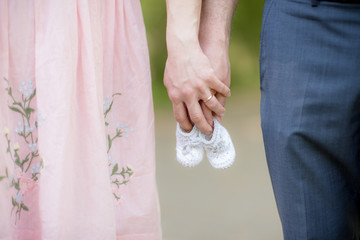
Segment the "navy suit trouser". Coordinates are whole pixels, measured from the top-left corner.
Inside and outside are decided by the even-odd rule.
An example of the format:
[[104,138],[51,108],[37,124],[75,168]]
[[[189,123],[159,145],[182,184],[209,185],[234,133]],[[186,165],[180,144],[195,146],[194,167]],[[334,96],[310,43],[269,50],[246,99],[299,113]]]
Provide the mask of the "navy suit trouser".
[[311,0],[265,0],[261,37],[260,66],[261,84],[261,114],[263,135],[267,160],[285,240],[348,240],[359,239],[360,200],[359,196],[360,186],[360,4],[349,4],[329,2],[320,2],[314,7]]

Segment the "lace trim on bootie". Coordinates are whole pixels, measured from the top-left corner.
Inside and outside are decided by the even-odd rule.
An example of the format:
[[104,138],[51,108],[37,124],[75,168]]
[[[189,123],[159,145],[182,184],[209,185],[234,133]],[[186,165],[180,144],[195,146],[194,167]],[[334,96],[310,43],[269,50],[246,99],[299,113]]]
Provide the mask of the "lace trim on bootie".
[[210,163],[214,168],[221,169],[227,168],[231,166],[234,162],[236,154],[235,149],[230,136],[227,130],[214,118],[214,130],[211,139],[208,140],[205,135],[202,134],[202,139],[203,143],[208,159]]

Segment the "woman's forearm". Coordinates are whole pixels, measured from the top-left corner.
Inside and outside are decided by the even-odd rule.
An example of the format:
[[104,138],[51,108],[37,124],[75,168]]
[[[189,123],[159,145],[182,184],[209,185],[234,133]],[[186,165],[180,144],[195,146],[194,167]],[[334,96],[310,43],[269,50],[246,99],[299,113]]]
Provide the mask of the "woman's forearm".
[[170,55],[174,51],[182,51],[185,49],[192,49],[199,46],[199,42],[198,38],[199,34],[200,19],[201,15],[202,0],[167,0],[167,32],[166,30],[167,46]]

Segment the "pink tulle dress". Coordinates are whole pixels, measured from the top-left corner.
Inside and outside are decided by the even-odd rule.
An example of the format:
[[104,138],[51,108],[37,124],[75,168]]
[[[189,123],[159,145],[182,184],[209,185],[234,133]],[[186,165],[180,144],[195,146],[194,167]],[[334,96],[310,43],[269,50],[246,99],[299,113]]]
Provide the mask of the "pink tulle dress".
[[124,240],[159,240],[161,236],[158,197],[155,179],[154,124],[149,61],[145,32],[139,0],[0,0],[0,218],[0,240],[93,240],[119,239]]

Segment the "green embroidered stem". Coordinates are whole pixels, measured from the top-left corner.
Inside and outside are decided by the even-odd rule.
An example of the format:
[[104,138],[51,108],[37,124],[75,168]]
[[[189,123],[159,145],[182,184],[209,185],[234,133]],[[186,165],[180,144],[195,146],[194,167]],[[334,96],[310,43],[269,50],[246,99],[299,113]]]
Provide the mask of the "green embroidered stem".
[[112,109],[113,101],[114,96],[119,95],[117,96],[121,96],[121,93],[114,93],[112,96],[112,100],[110,106],[109,104],[109,108],[105,111],[104,115],[104,119],[106,119],[107,115],[111,110]]
[[31,158],[27,168],[26,168],[25,172],[27,172],[29,169],[31,165],[34,158],[39,157],[38,151],[36,151],[36,152],[31,154]]
[[12,161],[15,163],[15,159],[14,161],[11,151],[11,146],[10,145],[11,141],[8,137],[8,135],[5,135],[8,145],[7,148],[7,154],[8,152],[10,156]]
[[2,179],[7,179],[8,177],[8,171],[6,167],[5,169],[5,176],[0,176],[0,181],[4,180]]
[[[20,145],[16,142],[13,146],[13,150],[11,147],[11,139],[8,137],[9,133],[9,129],[5,128],[4,130],[7,143],[7,150],[6,150],[15,166],[17,166],[22,170],[19,177],[11,176],[10,178],[7,167],[5,170],[6,176],[0,176],[0,181],[7,178],[9,181],[8,188],[15,188],[16,194],[11,199],[13,207],[11,211],[11,215],[15,210],[15,225],[20,218],[22,210],[29,211],[29,209],[23,201],[23,194],[28,189],[20,189],[23,187],[28,187],[26,181],[24,186],[20,186],[20,181],[29,170],[33,163],[33,160],[39,156],[37,148],[38,137],[34,142],[33,128],[31,125],[31,116],[35,109],[31,108],[31,102],[36,94],[36,88],[26,93],[27,96],[31,91],[31,93],[28,97],[23,94],[21,96],[21,101],[17,101],[14,96],[8,80],[4,78],[8,85],[6,90],[13,103],[7,107],[11,110],[21,115],[22,125],[17,131],[17,133],[31,149],[31,150],[22,160],[19,154]],[[40,170],[38,166],[35,166],[35,171],[32,170],[31,184],[38,180],[38,175],[40,174]],[[37,129],[38,126],[35,120],[35,128]],[[32,83],[30,80],[30,89],[32,89]],[[43,167],[42,159],[39,164]],[[23,88],[26,90],[27,86]]]
[[117,127],[115,136],[111,138],[109,134],[108,137],[108,148],[107,152],[108,154],[110,150],[113,142],[116,138],[120,138],[121,136],[121,132]]
[[[122,167],[121,172],[117,163],[114,165],[110,163],[109,164],[110,169],[112,166],[112,170],[110,176],[111,180],[111,184],[115,185],[118,190],[121,185],[126,185],[130,180],[134,173],[132,169],[128,166],[126,168]],[[115,140],[121,137],[122,137],[122,133],[120,129],[116,127],[116,132],[112,138],[110,134],[107,135],[108,148],[107,151],[108,155],[109,154]],[[110,103],[107,107],[105,104],[104,115],[105,123],[105,127],[108,127],[110,124],[105,120],[112,109],[114,102],[114,96],[119,95],[120,97],[121,93],[116,93],[111,96],[113,97],[112,98]],[[118,193],[113,192],[114,200],[119,201],[121,197],[117,194]],[[115,176],[121,176],[122,180],[121,181]]]

